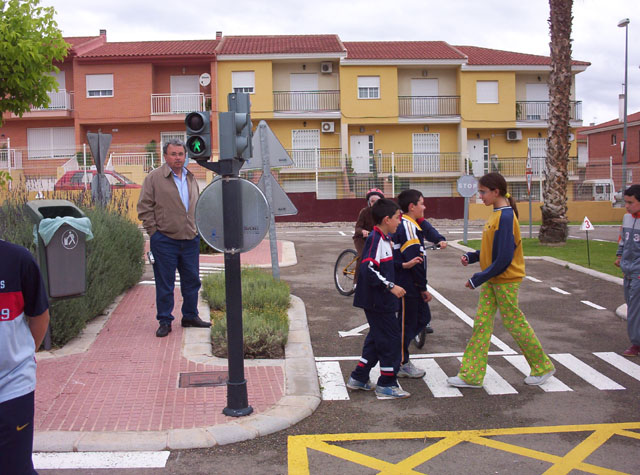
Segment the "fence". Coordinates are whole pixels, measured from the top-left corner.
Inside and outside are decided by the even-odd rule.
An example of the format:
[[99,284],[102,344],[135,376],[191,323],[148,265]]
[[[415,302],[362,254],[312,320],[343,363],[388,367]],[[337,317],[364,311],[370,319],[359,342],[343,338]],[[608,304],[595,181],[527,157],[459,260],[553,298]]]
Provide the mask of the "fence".
[[422,117],[445,116],[460,116],[459,108],[460,96],[399,96],[399,117]]
[[327,90],[325,91],[274,91],[274,112],[294,111],[298,112],[319,111],[340,111],[340,94],[338,90]]

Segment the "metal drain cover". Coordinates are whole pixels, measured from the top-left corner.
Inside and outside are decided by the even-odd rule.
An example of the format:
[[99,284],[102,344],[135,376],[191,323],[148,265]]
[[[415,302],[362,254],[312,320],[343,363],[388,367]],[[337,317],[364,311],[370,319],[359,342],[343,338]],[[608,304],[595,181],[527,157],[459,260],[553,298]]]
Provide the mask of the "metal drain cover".
[[179,388],[199,387],[218,386],[226,385],[228,378],[228,371],[212,371],[209,372],[180,373],[179,382]]

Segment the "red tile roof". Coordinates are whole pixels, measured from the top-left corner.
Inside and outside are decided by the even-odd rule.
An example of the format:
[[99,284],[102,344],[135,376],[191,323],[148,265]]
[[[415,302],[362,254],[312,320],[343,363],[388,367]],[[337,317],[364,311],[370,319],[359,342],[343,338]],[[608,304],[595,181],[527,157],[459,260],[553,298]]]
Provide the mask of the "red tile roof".
[[99,47],[80,55],[79,58],[132,57],[149,56],[203,55],[215,55],[215,50],[219,42],[218,40],[184,40],[182,41],[157,41],[135,42],[120,42],[106,43]]
[[464,55],[457,51],[444,41],[390,41],[388,42],[344,42],[347,52],[346,60],[353,59],[390,60],[398,59],[403,60],[419,60],[423,59],[430,60],[446,59],[463,60],[465,59]]
[[[551,64],[551,57],[498,50],[473,46],[460,46],[456,45],[455,48],[468,57],[468,65],[538,65],[542,65],[547,66]],[[578,61],[574,60],[571,64],[589,66],[590,62]]]
[[224,36],[217,53],[223,55],[298,54],[331,53],[335,54],[344,52],[344,46],[337,35],[281,35],[277,36]]
[[[595,132],[599,129],[605,128],[618,125],[623,128],[623,122],[616,118],[609,121],[594,125],[595,126],[588,126],[578,129],[578,132],[582,134],[587,134],[590,132]],[[640,112],[635,112],[637,113],[627,114],[627,123],[635,122],[636,121],[640,121]]]
[[98,36],[88,36],[86,37],[64,37],[65,42],[66,42],[73,48],[75,47],[96,39],[100,37]]

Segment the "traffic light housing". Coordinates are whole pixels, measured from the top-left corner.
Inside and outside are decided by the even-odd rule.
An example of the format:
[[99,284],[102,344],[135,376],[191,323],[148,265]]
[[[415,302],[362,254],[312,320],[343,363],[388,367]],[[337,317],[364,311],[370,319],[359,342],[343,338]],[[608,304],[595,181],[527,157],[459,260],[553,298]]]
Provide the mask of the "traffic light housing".
[[209,112],[192,112],[186,115],[185,122],[187,138],[186,146],[189,157],[198,161],[206,161],[210,159],[211,155],[211,134],[210,117]]
[[234,158],[242,160],[249,160],[252,156],[252,124],[250,114],[250,106],[249,95],[244,93],[231,93],[228,97],[229,112],[219,113],[220,151],[220,159],[230,159]]

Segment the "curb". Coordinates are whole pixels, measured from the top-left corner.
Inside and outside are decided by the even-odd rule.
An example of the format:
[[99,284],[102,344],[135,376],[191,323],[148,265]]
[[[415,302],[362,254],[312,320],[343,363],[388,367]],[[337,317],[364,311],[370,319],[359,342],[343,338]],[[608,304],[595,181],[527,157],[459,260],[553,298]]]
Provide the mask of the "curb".
[[[245,365],[284,365],[285,387],[284,396],[271,408],[264,412],[244,417],[232,422],[207,427],[184,429],[171,429],[163,431],[100,432],[54,431],[35,432],[33,450],[39,452],[112,451],[151,451],[204,448],[244,441],[286,429],[312,414],[321,402],[319,383],[316,374],[304,302],[298,297],[292,295],[288,313],[290,325],[284,360],[246,360]],[[209,337],[209,329],[188,328],[183,335],[183,356],[193,361],[218,364],[227,360],[211,356],[210,345],[204,345],[203,336]]]

